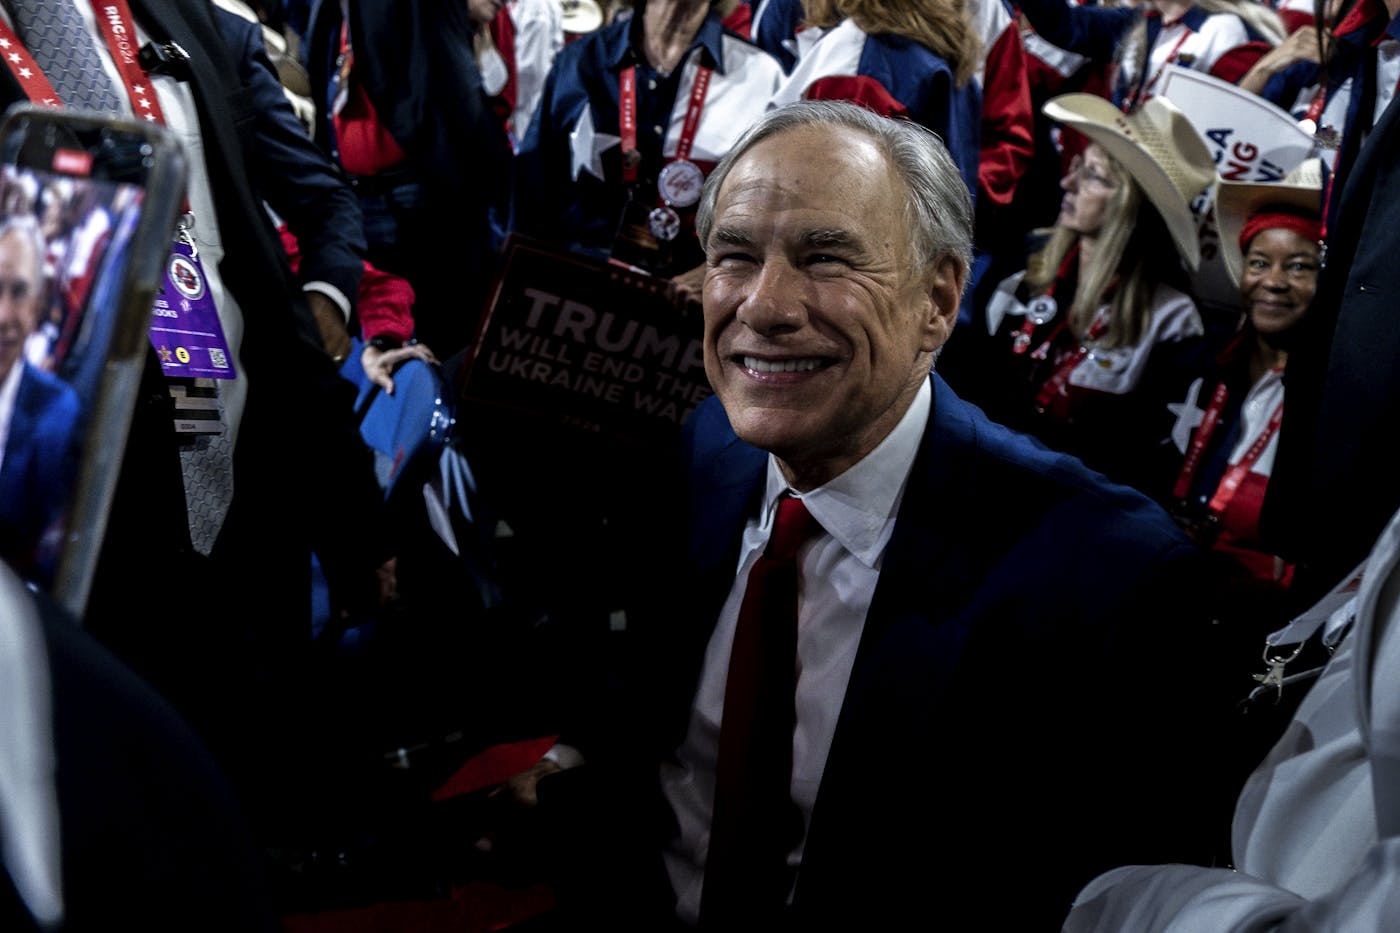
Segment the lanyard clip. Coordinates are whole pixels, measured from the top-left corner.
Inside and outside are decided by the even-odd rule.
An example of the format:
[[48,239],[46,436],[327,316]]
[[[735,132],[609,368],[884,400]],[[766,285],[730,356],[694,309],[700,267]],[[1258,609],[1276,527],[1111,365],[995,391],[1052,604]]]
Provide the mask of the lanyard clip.
[[139,51],[137,61],[148,75],[164,74],[180,81],[188,80],[191,75],[189,66],[190,56],[179,44],[172,41],[164,43],[147,42]]

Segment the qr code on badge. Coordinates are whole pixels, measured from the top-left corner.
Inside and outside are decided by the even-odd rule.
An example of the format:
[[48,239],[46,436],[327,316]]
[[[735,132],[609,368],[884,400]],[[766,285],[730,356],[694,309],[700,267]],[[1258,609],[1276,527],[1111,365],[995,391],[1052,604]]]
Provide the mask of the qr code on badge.
[[223,369],[229,368],[225,352],[221,349],[215,348],[209,348],[209,354],[210,362],[213,367]]

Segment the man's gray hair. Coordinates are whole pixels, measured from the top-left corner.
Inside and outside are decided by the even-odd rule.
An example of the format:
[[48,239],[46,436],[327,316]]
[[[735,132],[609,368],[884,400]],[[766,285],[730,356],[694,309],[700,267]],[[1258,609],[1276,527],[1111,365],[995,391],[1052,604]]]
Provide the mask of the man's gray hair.
[[38,220],[33,214],[25,212],[16,212],[0,217],[0,239],[17,236],[29,246],[33,265],[29,271],[37,289],[42,289],[45,283],[45,274],[44,263],[47,250],[46,240]]
[[926,265],[947,254],[960,262],[966,274],[972,264],[973,202],[959,170],[938,135],[913,121],[883,117],[863,106],[846,101],[800,100],[769,111],[749,128],[708,177],[703,188],[696,219],[696,228],[701,246],[707,249],[719,190],[734,164],[754,145],[789,130],[807,126],[839,126],[863,133],[877,144],[908,189],[906,218],[916,259]]

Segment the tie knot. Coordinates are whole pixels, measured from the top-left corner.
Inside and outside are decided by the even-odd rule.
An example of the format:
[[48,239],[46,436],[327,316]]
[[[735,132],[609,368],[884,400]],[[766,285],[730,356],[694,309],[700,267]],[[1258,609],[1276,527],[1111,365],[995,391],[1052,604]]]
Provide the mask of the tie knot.
[[768,557],[778,560],[788,560],[793,558],[800,547],[820,530],[820,525],[810,513],[801,499],[785,494],[779,501],[773,529],[765,553]]

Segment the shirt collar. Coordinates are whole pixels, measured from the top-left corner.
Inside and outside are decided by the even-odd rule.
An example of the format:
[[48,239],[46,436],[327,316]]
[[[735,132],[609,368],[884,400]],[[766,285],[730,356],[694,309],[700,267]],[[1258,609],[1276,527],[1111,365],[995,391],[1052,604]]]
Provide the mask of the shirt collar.
[[1202,26],[1211,14],[1198,6],[1189,7],[1179,18],[1167,21],[1158,10],[1152,9],[1144,12],[1145,18],[1159,20],[1162,29],[1170,28],[1178,24],[1183,24],[1192,32],[1199,32]]
[[1206,21],[1210,17],[1210,13],[1198,6],[1192,6],[1176,21],[1183,24],[1192,32],[1200,32]]
[[[865,457],[828,483],[799,496],[823,529],[866,566],[875,567],[892,532],[898,504],[922,441],[931,408],[931,385],[926,378],[908,409],[893,430]],[[775,457],[769,454],[764,502],[763,525],[771,527],[778,499],[789,490]]]
[[[641,30],[641,16],[633,15],[607,39],[608,44],[607,59],[615,72],[646,59],[642,51]],[[682,61],[681,68],[698,46],[707,52],[713,68],[720,73],[724,74],[723,51],[723,37],[724,29],[721,19],[712,10],[706,17]]]

